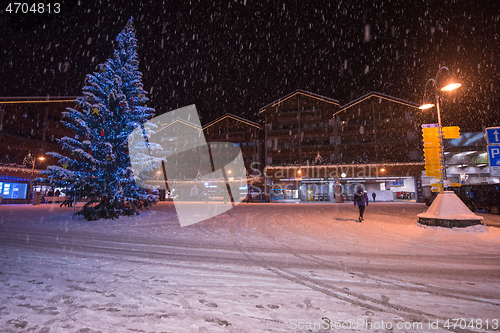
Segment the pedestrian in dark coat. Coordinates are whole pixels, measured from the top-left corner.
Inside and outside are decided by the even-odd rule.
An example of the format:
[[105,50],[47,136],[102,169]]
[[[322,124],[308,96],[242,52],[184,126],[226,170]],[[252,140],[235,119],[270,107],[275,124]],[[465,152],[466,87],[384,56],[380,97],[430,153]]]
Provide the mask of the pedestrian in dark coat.
[[64,206],[71,207],[73,206],[73,191],[68,191],[66,194],[65,200],[60,205],[60,207]]
[[364,217],[363,218],[365,207],[368,206],[368,197],[366,192],[364,192],[362,186],[358,186],[356,192],[354,196],[354,205],[358,205],[359,211],[359,216],[358,221],[361,222],[363,221]]
[[251,202],[253,203],[252,191],[251,190],[251,185],[248,185],[247,199],[246,201],[247,203]]

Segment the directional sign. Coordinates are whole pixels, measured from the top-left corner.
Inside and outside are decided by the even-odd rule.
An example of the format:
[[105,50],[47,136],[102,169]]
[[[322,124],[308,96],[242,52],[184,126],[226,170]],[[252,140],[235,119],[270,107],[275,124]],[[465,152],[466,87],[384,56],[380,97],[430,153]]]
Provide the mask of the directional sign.
[[490,171],[490,175],[493,176],[500,176],[500,146],[488,146],[488,156]]
[[488,142],[488,144],[494,144],[492,145],[499,144],[500,144],[500,127],[489,127],[491,128],[486,128],[486,138]]

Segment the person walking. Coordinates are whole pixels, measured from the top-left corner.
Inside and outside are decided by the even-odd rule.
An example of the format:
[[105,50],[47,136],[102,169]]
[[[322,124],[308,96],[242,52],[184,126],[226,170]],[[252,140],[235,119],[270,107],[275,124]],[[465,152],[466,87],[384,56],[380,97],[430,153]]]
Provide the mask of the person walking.
[[358,205],[359,213],[359,217],[357,221],[362,222],[364,218],[363,215],[364,215],[365,207],[368,206],[368,198],[367,194],[363,189],[361,185],[358,185],[356,192],[354,196],[354,205]]
[[64,206],[71,207],[73,206],[73,191],[68,191],[66,194],[65,200],[60,204],[60,207]]
[[246,203],[252,202],[253,203],[254,203],[253,200],[251,188],[251,187],[250,183],[247,188],[248,188],[247,193]]
[[374,191],[372,194],[373,202],[375,202],[376,198],[376,194]]

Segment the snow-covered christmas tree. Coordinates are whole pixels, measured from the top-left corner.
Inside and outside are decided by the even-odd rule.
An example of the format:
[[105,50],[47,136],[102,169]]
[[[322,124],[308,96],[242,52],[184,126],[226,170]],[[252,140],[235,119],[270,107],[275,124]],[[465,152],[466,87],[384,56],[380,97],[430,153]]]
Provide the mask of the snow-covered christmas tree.
[[[78,214],[82,214],[89,220],[101,218],[114,218],[121,214],[133,214],[136,208],[157,201],[156,196],[146,189],[141,188],[136,185],[130,163],[127,142],[127,136],[138,126],[143,126],[143,132],[146,138],[151,134],[152,128],[144,128],[143,124],[153,116],[155,110],[144,104],[148,101],[141,81],[142,75],[138,68],[137,44],[131,18],[123,30],[117,37],[118,46],[115,50],[113,56],[100,66],[100,72],[87,75],[82,97],[77,97],[75,108],[68,108],[63,123],[75,133],[73,138],[67,137],[57,140],[68,153],[67,157],[58,153],[46,153],[58,158],[60,166],[49,166],[45,172],[51,184],[65,188],[70,195],[89,198],[89,201]],[[147,157],[143,160],[153,168],[156,160]],[[153,149],[160,149],[159,145]]]

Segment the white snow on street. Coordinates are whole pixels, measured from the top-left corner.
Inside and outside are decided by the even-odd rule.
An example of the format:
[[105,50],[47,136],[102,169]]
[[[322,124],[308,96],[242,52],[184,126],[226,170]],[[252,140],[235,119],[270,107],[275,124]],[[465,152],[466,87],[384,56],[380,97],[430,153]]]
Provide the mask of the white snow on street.
[[[427,210],[426,205],[411,203],[369,203],[363,223],[357,223],[357,208],[350,204],[241,204],[225,213],[200,223],[180,228],[172,203],[163,202],[139,216],[90,222],[71,218],[71,208],[61,208],[57,205],[0,205],[0,332],[450,332],[473,332],[500,331],[500,216],[476,213],[484,218],[484,225],[460,229],[422,226],[416,223],[418,214]],[[461,319],[455,327],[445,327],[446,319]]]

